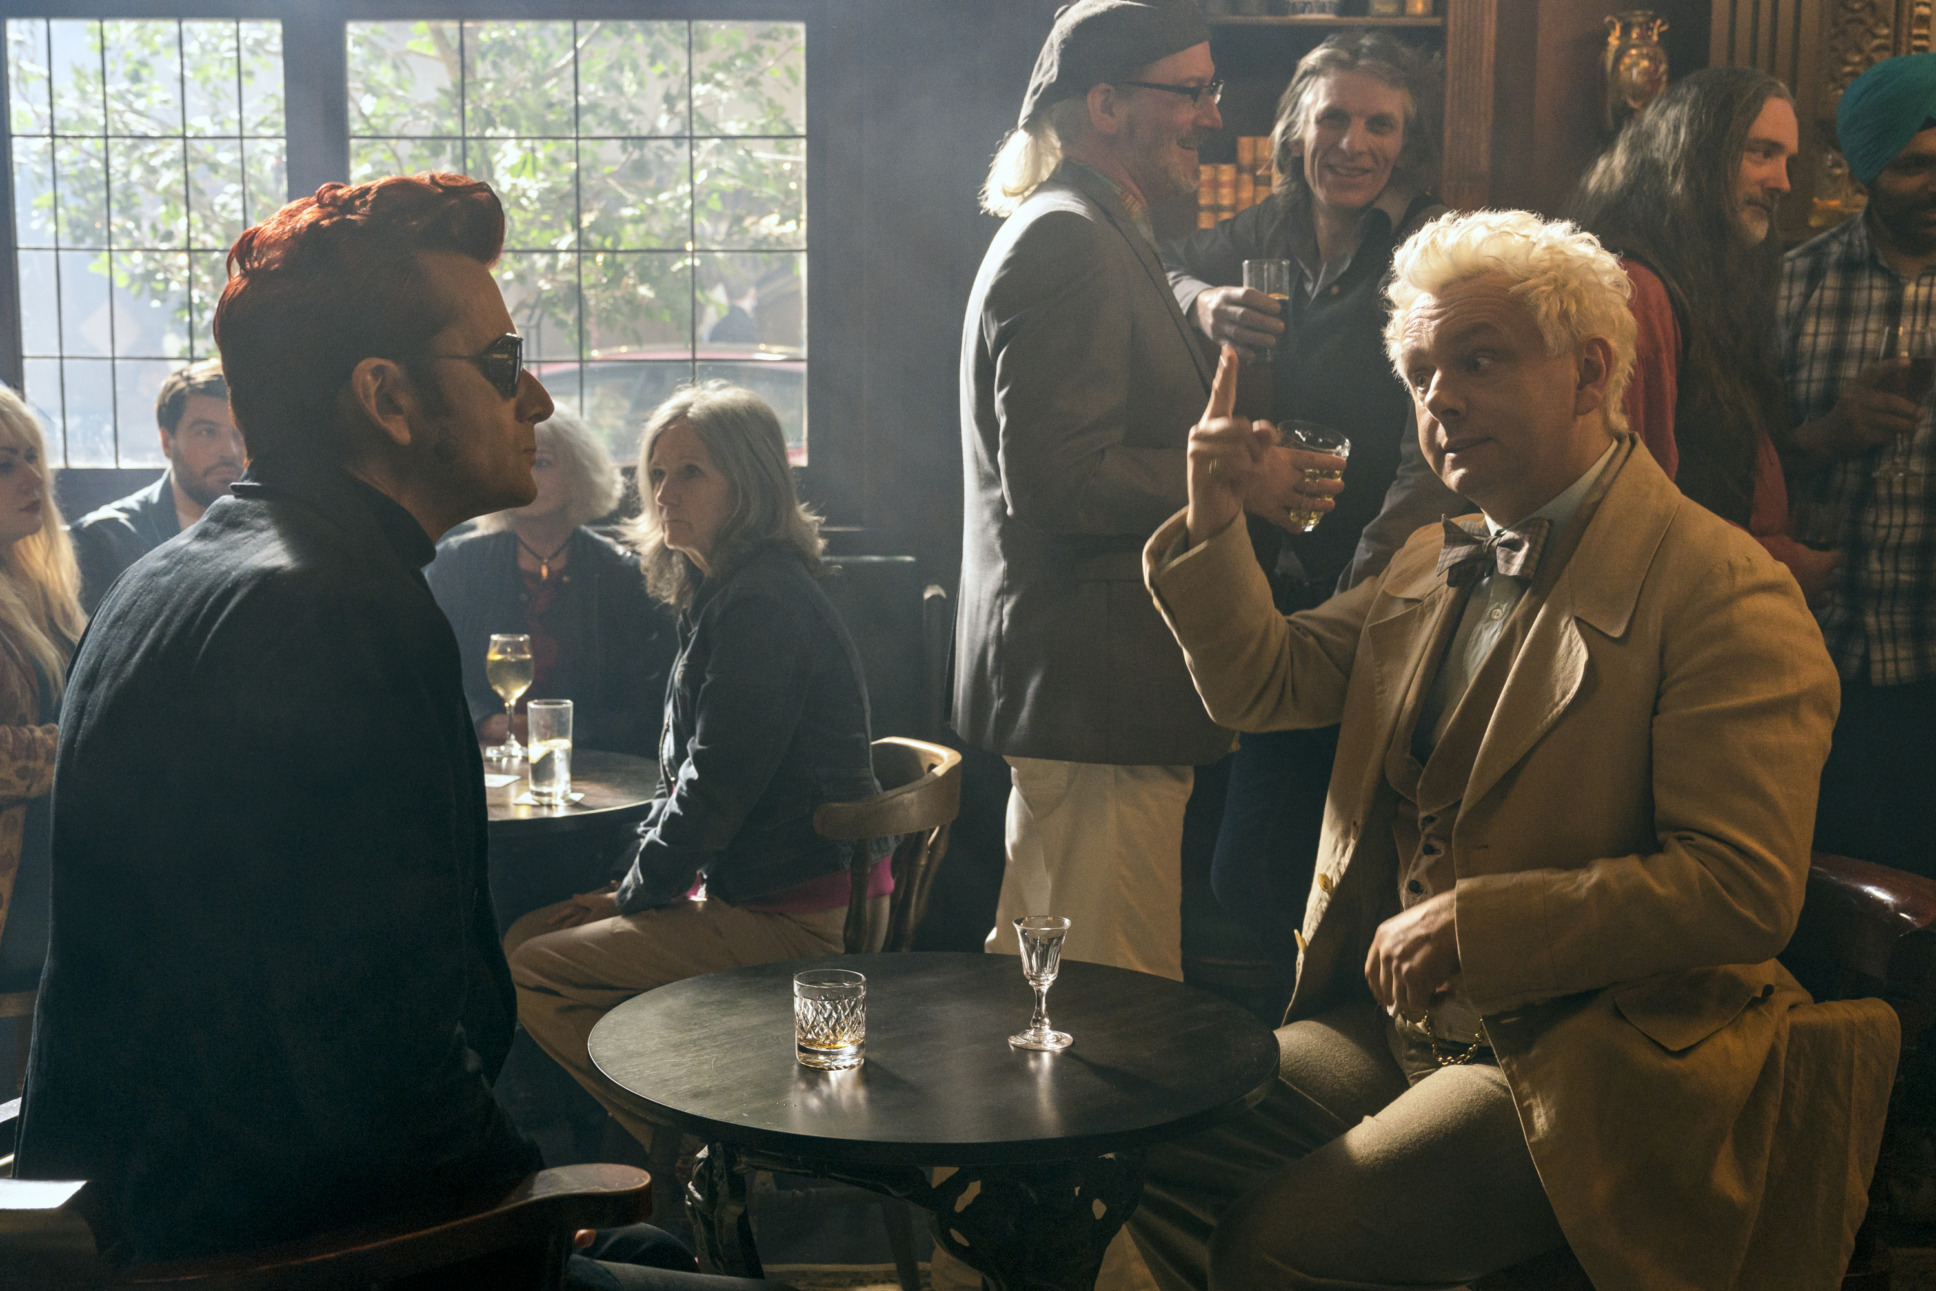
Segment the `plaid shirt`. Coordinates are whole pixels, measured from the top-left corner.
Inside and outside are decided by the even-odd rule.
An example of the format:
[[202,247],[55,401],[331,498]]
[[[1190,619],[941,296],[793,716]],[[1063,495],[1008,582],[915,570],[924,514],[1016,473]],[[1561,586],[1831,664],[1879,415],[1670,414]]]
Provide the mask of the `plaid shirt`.
[[[1926,397],[1909,449],[1909,471],[1903,478],[1877,478],[1876,471],[1895,450],[1885,445],[1835,463],[1797,484],[1798,538],[1843,550],[1845,561],[1817,614],[1829,649],[1845,679],[1866,676],[1875,685],[1901,685],[1936,677],[1936,491],[1936,434],[1932,434],[1932,402]],[[1936,327],[1936,267],[1907,282],[1885,264],[1870,238],[1865,218],[1859,216],[1787,253],[1778,310],[1785,376],[1796,424],[1816,419],[1834,407],[1845,383],[1880,355],[1886,327]]]

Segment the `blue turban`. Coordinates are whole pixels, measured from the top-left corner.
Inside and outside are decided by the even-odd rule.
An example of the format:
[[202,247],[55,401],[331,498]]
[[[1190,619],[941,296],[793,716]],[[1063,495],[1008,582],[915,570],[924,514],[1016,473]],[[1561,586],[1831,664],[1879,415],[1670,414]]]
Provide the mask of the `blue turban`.
[[1893,160],[1936,113],[1936,52],[1887,59],[1872,66],[1850,85],[1841,98],[1836,121],[1837,139],[1854,177],[1866,187]]

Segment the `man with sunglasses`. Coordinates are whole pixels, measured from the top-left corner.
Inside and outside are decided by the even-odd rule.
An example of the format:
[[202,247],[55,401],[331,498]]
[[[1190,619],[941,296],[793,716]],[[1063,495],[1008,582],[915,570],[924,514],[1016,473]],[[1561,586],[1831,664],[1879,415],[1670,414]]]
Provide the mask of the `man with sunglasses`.
[[32,1050],[17,1160],[22,1177],[88,1179],[96,1237],[116,1259],[142,1261],[260,1247],[507,1185],[539,1166],[538,1153],[497,1108],[490,1088],[513,1036],[514,1000],[487,891],[482,764],[460,681],[458,647],[421,574],[438,538],[462,520],[533,499],[534,426],[553,410],[543,386],[521,368],[521,345],[490,271],[504,240],[504,212],[491,188],[460,176],[431,175],[325,187],[242,234],[213,326],[251,466],[201,522],[129,571],[105,597],[75,661],[63,719],[53,826],[55,925]]
[[[966,502],[953,723],[965,739],[1004,756],[1011,767],[1006,870],[989,950],[1016,952],[1013,916],[1050,911],[1072,917],[1066,956],[1181,978],[1181,838],[1195,767],[1228,753],[1232,736],[1206,717],[1176,645],[1137,582],[1140,544],[1185,497],[1184,444],[1213,372],[1176,303],[1155,248],[1148,207],[1196,187],[1199,143],[1222,124],[1207,27],[1192,0],[1083,0],[1062,10],[1039,56],[1017,125],[997,155],[982,195],[985,208],[1008,219],[984,259],[967,311],[962,352],[962,421]],[[1248,504],[1279,519],[1302,501],[1289,450],[1279,450]]]

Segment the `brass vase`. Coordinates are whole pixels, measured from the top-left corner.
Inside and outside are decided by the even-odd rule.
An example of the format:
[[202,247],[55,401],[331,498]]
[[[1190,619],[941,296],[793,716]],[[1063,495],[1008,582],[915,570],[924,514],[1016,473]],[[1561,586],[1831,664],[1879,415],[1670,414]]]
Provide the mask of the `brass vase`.
[[1641,113],[1664,91],[1668,78],[1668,57],[1659,37],[1668,27],[1668,21],[1649,10],[1637,9],[1610,15],[1605,20],[1609,34],[1602,61],[1605,84],[1603,125],[1609,133],[1615,132],[1629,119]]

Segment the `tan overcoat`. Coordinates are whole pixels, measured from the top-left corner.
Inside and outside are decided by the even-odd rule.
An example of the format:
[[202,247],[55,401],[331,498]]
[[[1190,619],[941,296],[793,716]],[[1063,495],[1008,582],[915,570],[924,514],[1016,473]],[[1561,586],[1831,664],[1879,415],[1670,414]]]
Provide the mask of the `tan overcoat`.
[[[1479,745],[1450,836],[1463,986],[1485,1019],[1537,1168],[1568,1241],[1600,1291],[1829,1289],[1838,1284],[1863,1213],[1899,1044],[1896,1016],[1880,1001],[1816,1004],[1773,959],[1791,935],[1803,900],[1818,780],[1838,706],[1838,679],[1795,582],[1749,535],[1683,498],[1652,460],[1623,436],[1604,497],[1532,620]],[[1208,712],[1221,724],[1247,732],[1343,722],[1288,1024],[1363,991],[1363,962],[1374,927],[1396,904],[1395,795],[1383,772],[1394,734],[1431,680],[1431,650],[1457,597],[1434,571],[1442,540],[1436,527],[1417,532],[1382,576],[1288,621],[1275,613],[1241,523],[1179,556],[1180,514],[1147,544],[1145,578],[1181,645]]]

